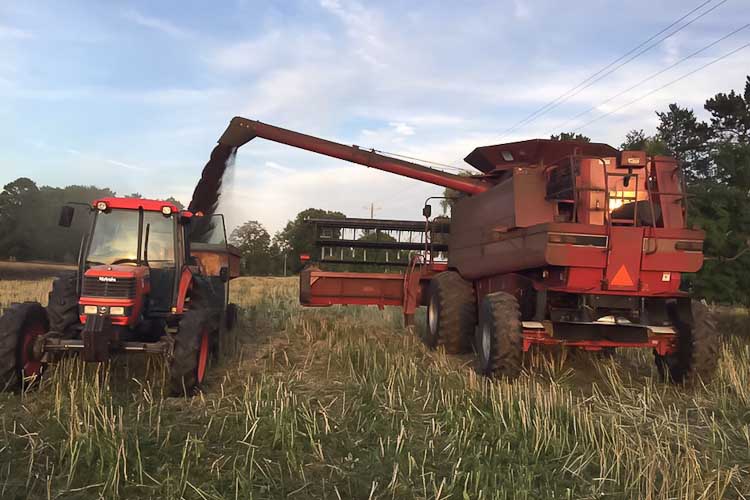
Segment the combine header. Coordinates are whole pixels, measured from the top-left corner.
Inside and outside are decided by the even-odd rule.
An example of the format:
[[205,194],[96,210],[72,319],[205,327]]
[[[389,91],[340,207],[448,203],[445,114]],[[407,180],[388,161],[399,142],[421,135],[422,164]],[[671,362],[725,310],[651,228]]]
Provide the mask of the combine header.
[[[513,377],[521,370],[522,353],[535,345],[562,345],[594,351],[613,348],[652,348],[659,370],[676,382],[697,375],[708,379],[717,364],[717,344],[704,306],[680,290],[681,274],[698,271],[703,263],[703,232],[686,228],[686,193],[677,161],[665,156],[648,157],[643,151],[619,151],[605,144],[568,141],[533,140],[475,148],[465,160],[480,172],[470,177],[459,176],[361,149],[237,117],[218,142],[234,149],[258,137],[456,190],[464,195],[454,203],[447,246],[447,262],[438,262],[429,251],[411,259],[404,274],[328,273],[310,266],[301,275],[301,298],[304,305],[350,304],[402,305],[408,322],[418,305],[427,305],[427,327],[422,337],[430,347],[443,346],[450,354],[476,350],[480,373]],[[355,241],[341,241],[338,248],[355,248]]]

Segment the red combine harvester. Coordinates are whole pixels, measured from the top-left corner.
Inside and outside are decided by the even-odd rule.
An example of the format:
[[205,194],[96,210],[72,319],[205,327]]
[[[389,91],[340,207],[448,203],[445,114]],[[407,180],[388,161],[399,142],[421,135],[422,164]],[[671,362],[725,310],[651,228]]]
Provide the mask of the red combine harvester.
[[[236,250],[227,245],[223,217],[218,215],[207,217],[180,210],[172,203],[146,199],[107,198],[94,201],[87,209],[91,216],[90,232],[82,240],[77,272],[54,280],[46,309],[34,301],[12,305],[0,318],[0,390],[17,387],[21,383],[39,378],[47,362],[63,352],[79,352],[85,361],[104,362],[115,352],[162,355],[170,360],[169,390],[173,395],[190,394],[203,382],[210,356],[218,354],[222,336],[234,323],[237,308],[228,304],[229,280],[239,275],[239,256]],[[74,207],[66,206],[61,210],[60,225],[70,228],[74,215]]]
[[476,349],[480,373],[513,377],[521,371],[522,353],[535,345],[561,345],[594,351],[624,347],[652,349],[660,371],[676,382],[693,376],[710,377],[717,363],[717,342],[705,307],[680,290],[681,274],[701,269],[704,232],[686,228],[686,192],[677,161],[665,156],[648,157],[643,151],[619,151],[605,144],[544,140],[533,140],[475,148],[465,159],[481,173],[465,177],[258,122],[235,117],[218,143],[237,148],[257,137],[450,188],[464,194],[453,205],[446,263],[427,258],[413,260],[405,274],[333,273],[309,267],[301,274],[301,300],[304,305],[359,304],[402,305],[408,320],[418,305],[427,305],[427,327],[422,337],[430,347],[442,346],[452,354]]

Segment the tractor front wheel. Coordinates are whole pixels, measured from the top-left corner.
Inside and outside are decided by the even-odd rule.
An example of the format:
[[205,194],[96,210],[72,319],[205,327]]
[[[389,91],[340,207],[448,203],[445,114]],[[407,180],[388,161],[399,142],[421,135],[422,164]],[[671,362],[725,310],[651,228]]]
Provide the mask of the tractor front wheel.
[[701,302],[695,300],[690,303],[690,313],[692,317],[689,322],[683,316],[688,313],[684,311],[673,313],[673,321],[677,336],[675,350],[672,354],[663,356],[655,353],[655,361],[661,377],[677,383],[687,382],[696,379],[700,379],[707,382],[712,378],[718,363],[718,341],[714,323],[711,317],[707,306]]
[[34,355],[34,347],[37,337],[45,334],[48,330],[49,324],[46,311],[39,303],[33,302],[16,304],[7,309],[0,319],[0,390],[14,390],[23,382],[32,382],[41,376],[44,366]]
[[480,374],[487,376],[503,376],[509,378],[515,378],[521,372],[523,351],[522,344],[522,332],[519,303],[513,295],[503,292],[497,292],[486,295],[482,300],[479,310],[479,325],[476,332],[477,370]]
[[210,355],[211,337],[216,333],[212,330],[211,315],[204,311],[198,310],[192,310],[186,312],[179,324],[178,331],[175,339],[170,370],[170,385],[169,390],[171,396],[193,395],[197,392],[204,381]]
[[476,309],[473,286],[456,272],[452,271],[446,271],[435,276],[430,283],[430,287],[426,329],[421,336],[424,343],[432,349],[443,346],[448,354],[459,354],[471,351],[471,341],[476,323]]

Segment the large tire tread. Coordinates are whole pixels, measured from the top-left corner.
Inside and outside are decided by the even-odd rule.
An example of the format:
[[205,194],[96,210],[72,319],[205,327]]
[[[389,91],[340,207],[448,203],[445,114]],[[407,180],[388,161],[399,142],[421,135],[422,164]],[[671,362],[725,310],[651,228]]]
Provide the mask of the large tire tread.
[[518,376],[522,368],[523,358],[523,343],[520,307],[518,301],[513,295],[503,292],[496,292],[484,297],[480,310],[480,321],[477,338],[477,349],[481,349],[481,338],[483,325],[487,323],[492,333],[492,341],[490,345],[490,356],[485,365],[478,368],[483,375],[513,378]]
[[477,315],[473,284],[463,279],[456,271],[446,271],[435,276],[432,280],[430,289],[431,301],[433,297],[437,300],[438,327],[437,332],[430,332],[430,324],[427,325],[424,341],[432,348],[443,347],[447,354],[458,354],[470,352],[472,347],[472,341]]

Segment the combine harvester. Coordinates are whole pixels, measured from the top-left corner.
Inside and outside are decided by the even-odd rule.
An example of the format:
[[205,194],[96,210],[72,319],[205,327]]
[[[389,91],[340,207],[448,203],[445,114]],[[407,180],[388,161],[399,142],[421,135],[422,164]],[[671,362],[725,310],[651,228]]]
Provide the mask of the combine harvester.
[[[421,338],[432,348],[443,346],[448,353],[477,352],[479,373],[512,377],[521,371],[523,353],[535,345],[560,345],[594,351],[617,348],[652,348],[659,372],[677,383],[698,376],[707,381],[717,367],[717,340],[705,306],[680,290],[681,274],[699,271],[703,261],[703,231],[686,228],[687,202],[682,173],[675,159],[663,156],[649,157],[643,151],[619,151],[605,144],[546,140],[531,140],[477,148],[464,159],[481,173],[467,178],[413,163],[236,116],[220,139],[219,146],[237,148],[257,137],[452,189],[464,195],[454,203],[447,246],[448,262],[433,261],[430,252],[411,261],[405,273],[384,274],[326,272],[309,265],[301,274],[300,293],[302,305],[362,304],[402,306],[408,324],[418,306],[427,305],[427,327]],[[380,221],[380,230],[393,230],[398,221]],[[349,248],[356,243],[344,240],[337,245]],[[321,221],[330,226],[343,222]]]

